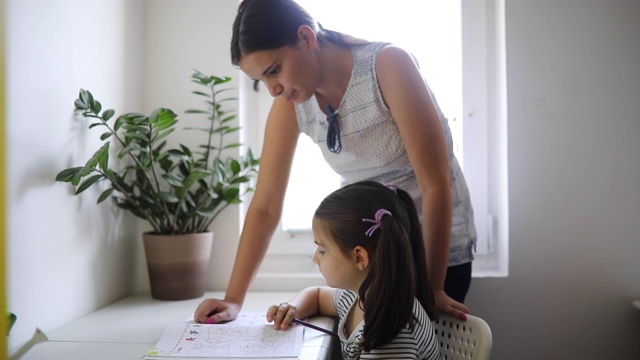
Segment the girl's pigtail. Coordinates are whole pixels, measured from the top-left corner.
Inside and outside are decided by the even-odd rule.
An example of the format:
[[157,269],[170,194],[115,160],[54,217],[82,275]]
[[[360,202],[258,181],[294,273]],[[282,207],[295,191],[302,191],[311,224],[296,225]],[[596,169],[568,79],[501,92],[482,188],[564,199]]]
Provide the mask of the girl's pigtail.
[[415,277],[411,262],[411,246],[408,239],[408,234],[401,223],[401,218],[404,214],[394,213],[390,216],[384,216],[381,220],[381,225],[374,235],[377,239],[376,251],[372,255],[371,266],[367,277],[360,288],[359,295],[366,310],[364,318],[366,326],[364,330],[362,347],[367,351],[385,345],[395,338],[398,334],[412,318],[415,289]]

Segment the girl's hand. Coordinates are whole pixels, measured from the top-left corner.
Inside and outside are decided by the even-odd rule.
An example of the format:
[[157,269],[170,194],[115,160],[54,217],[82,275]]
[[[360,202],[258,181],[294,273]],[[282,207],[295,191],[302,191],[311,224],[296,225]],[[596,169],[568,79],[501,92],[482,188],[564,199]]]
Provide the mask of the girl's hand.
[[266,318],[268,322],[274,322],[274,330],[286,330],[291,322],[296,317],[297,311],[297,307],[287,302],[283,302],[278,304],[273,305],[267,310]]
[[442,290],[435,290],[434,293],[436,309],[440,314],[451,316],[460,320],[464,321],[468,320],[466,314],[470,313],[468,309],[464,304],[458,302],[451,298]]

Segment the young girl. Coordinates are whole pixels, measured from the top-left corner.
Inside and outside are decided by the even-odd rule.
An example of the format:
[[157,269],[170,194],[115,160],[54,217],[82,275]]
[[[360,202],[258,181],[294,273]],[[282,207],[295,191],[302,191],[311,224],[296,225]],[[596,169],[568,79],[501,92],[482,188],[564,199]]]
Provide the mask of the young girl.
[[436,335],[430,321],[436,317],[433,293],[426,278],[427,268],[420,222],[412,199],[408,193],[395,187],[386,187],[371,180],[352,184],[334,192],[324,199],[316,211],[313,221],[314,242],[318,245],[313,260],[317,264],[329,287],[306,288],[289,302],[271,306],[267,313],[267,321],[274,321],[275,329],[286,329],[294,318],[304,318],[318,314],[339,317],[338,333],[342,344],[342,354],[345,359],[371,359],[375,358],[398,359],[440,359]]
[[304,132],[319,146],[325,159],[346,184],[367,180],[398,185],[411,195],[421,218],[425,246],[428,258],[429,282],[433,289],[436,307],[439,313],[464,319],[469,310],[463,303],[471,282],[472,251],[476,236],[470,197],[464,177],[454,154],[452,139],[448,124],[423,78],[414,59],[407,51],[387,43],[366,41],[325,29],[293,0],[243,0],[239,6],[232,32],[231,49],[232,62],[251,78],[262,83],[275,98],[267,120],[256,189],[246,216],[231,277],[224,299],[205,299],[195,311],[194,318],[199,322],[225,322],[236,318],[280,220],[287,185],[299,135]]

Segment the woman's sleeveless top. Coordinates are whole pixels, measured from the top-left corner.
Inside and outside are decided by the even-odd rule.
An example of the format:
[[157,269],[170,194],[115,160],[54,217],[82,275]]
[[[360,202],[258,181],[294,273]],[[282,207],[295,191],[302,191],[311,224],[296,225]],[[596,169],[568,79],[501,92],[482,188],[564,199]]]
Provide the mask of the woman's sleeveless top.
[[[321,149],[325,159],[335,172],[341,176],[343,185],[365,180],[372,180],[387,185],[393,184],[408,192],[414,200],[418,212],[422,218],[422,194],[398,129],[390,111],[384,103],[379,87],[375,67],[378,52],[387,44],[374,42],[365,45],[353,46],[354,63],[351,78],[342,100],[336,110],[340,126],[342,149],[338,154],[330,152],[326,143],[328,125],[326,116],[319,107],[315,96],[300,104],[295,104],[298,125],[301,132],[309,136]],[[472,208],[466,182],[453,151],[452,137],[447,120],[440,110],[432,94],[432,99],[436,105],[445,134],[449,156],[451,186],[453,195],[453,213],[451,247],[448,266],[460,265],[473,260],[472,250],[476,237]]]

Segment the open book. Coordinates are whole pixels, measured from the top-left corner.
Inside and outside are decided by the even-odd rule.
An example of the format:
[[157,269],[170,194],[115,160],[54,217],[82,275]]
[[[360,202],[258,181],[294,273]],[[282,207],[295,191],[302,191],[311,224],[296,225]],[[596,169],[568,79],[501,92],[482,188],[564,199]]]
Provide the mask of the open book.
[[293,326],[286,330],[275,330],[272,323],[268,323],[264,314],[252,313],[241,313],[236,320],[227,323],[214,325],[198,324],[192,321],[181,323],[173,323],[168,326],[155,346],[144,356],[144,360],[193,359],[206,359],[215,358],[219,359],[248,358],[298,358],[303,344],[303,328],[299,326]]

